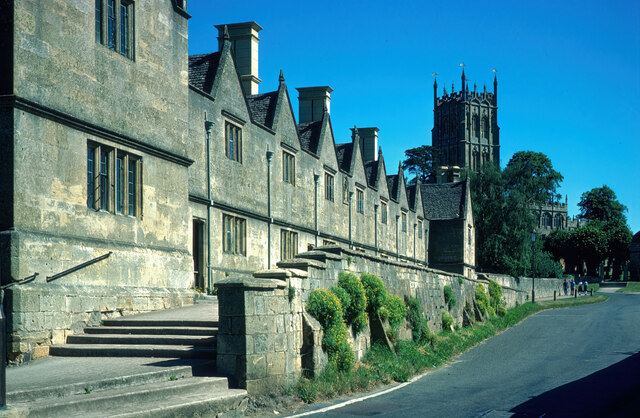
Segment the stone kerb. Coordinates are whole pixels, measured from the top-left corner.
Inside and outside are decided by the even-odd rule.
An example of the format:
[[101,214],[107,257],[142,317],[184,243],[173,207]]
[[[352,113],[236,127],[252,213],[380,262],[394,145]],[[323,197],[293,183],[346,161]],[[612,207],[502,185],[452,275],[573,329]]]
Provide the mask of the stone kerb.
[[302,309],[296,293],[290,296],[290,286],[294,289],[300,286],[300,277],[290,270],[276,269],[256,272],[253,277],[230,278],[217,283],[219,307],[219,328],[217,340],[217,368],[219,372],[229,375],[235,384],[254,394],[268,392],[292,382],[301,375],[302,321]]

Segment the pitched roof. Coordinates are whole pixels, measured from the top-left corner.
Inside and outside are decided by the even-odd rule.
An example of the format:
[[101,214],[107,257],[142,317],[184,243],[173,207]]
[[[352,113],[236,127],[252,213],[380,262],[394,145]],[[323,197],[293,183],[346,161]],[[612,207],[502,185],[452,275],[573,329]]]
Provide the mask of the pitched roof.
[[365,171],[367,179],[368,185],[370,187],[376,187],[377,185],[376,183],[378,175],[379,159],[374,161],[370,161],[365,164]]
[[211,53],[195,55],[191,55],[188,57],[189,75],[189,84],[205,92],[210,93],[212,88],[216,72],[219,65],[220,57],[220,51]]
[[411,184],[406,187],[407,199],[409,207],[411,210],[415,210],[416,206],[415,207],[416,193],[416,184]]
[[299,123],[298,126],[298,130],[302,149],[306,150],[314,154],[318,154],[318,149],[320,138],[320,134],[322,127],[322,120],[318,121]]
[[339,168],[347,172],[350,172],[352,155],[353,149],[353,143],[345,143],[341,144],[336,144],[336,154],[338,162]]
[[451,182],[453,183],[435,184],[425,184],[421,185],[421,192],[424,214],[425,218],[432,220],[441,220],[458,219],[464,216],[464,209],[466,193],[466,182]]
[[248,96],[247,101],[253,120],[258,123],[269,128],[273,127],[274,118],[278,92],[277,90],[272,92]]
[[398,192],[399,190],[398,185],[398,181],[399,179],[397,174],[395,175],[387,175],[387,182],[390,198],[397,201],[399,200]]

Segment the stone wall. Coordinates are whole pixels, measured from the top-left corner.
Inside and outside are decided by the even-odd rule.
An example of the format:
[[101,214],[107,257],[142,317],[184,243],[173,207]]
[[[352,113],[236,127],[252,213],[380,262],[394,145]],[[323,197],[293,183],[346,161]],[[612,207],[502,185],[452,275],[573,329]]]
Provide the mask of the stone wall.
[[119,317],[123,315],[179,307],[192,304],[194,300],[193,292],[189,290],[147,287],[97,286],[56,284],[52,283],[32,283],[13,286],[5,292],[5,305],[8,316],[8,327],[7,332],[10,338],[8,349],[8,357],[11,362],[18,363],[48,355],[49,344],[64,344],[68,335],[82,332],[86,326],[98,326],[103,319]]
[[[503,298],[508,308],[528,300],[532,279],[497,275],[483,275],[476,280],[461,276],[334,246],[324,246],[298,255],[295,259],[279,262],[278,268],[254,273],[253,277],[228,279],[215,284],[218,289],[220,324],[217,359],[219,371],[235,376],[236,383],[254,393],[272,390],[275,386],[292,382],[305,371],[312,373],[322,369],[327,361],[321,350],[322,335],[319,324],[304,311],[304,304],[312,290],[336,285],[339,272],[347,270],[359,275],[365,272],[375,274],[383,280],[388,292],[401,297],[408,296],[416,297],[420,301],[432,332],[442,331],[441,312],[446,309],[453,317],[456,325],[463,325],[465,305],[473,307],[476,285],[488,285],[488,279],[494,279],[503,286]],[[538,297],[553,296],[563,281],[556,279],[536,279],[536,290]],[[357,337],[351,336],[351,342],[358,360],[371,345],[371,333],[368,329]],[[444,300],[444,288],[447,284],[451,286],[458,302],[449,311]]]

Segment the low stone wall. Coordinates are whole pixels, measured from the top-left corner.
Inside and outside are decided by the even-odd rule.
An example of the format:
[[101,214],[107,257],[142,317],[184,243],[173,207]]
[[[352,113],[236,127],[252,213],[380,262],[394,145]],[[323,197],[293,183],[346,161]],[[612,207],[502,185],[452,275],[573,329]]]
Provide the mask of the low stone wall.
[[[532,288],[534,279],[527,277],[517,277],[505,275],[484,273],[478,273],[478,279],[490,279],[495,281],[503,287],[503,289],[508,288],[513,289],[521,293],[524,298],[517,298],[519,303],[530,301]],[[559,297],[563,291],[563,279],[553,278],[535,278],[535,292],[536,298],[554,297],[554,290]]]
[[[359,276],[365,272],[377,275],[383,280],[388,292],[401,297],[410,296],[419,299],[432,333],[442,330],[442,311],[446,309],[453,317],[456,325],[464,325],[465,311],[473,313],[476,286],[483,284],[487,290],[489,279],[496,280],[503,288],[503,298],[508,308],[528,300],[532,279],[498,275],[480,275],[477,280],[387,258],[373,256],[335,246],[327,246],[299,254],[295,259],[278,262],[278,269],[256,272],[252,277],[232,278],[216,283],[218,291],[220,323],[217,358],[218,370],[233,377],[236,384],[252,393],[268,392],[292,382],[304,373],[312,374],[322,369],[328,361],[321,347],[322,331],[318,322],[305,312],[304,305],[312,290],[336,286],[339,272],[347,270]],[[358,361],[371,345],[371,327],[362,334],[349,337]],[[561,289],[562,279],[536,279],[536,291],[539,297],[553,296],[553,290]],[[450,311],[444,302],[444,288],[447,284],[451,286],[457,301]],[[410,333],[405,333],[405,338],[410,338]]]
[[5,291],[5,311],[9,317],[7,333],[9,337],[8,356],[11,363],[19,363],[48,355],[49,345],[65,343],[67,335],[81,332],[87,326],[98,326],[101,320],[131,314],[178,307],[193,304],[195,295],[192,289],[181,289],[66,285],[54,283],[31,283],[22,285],[15,285]]

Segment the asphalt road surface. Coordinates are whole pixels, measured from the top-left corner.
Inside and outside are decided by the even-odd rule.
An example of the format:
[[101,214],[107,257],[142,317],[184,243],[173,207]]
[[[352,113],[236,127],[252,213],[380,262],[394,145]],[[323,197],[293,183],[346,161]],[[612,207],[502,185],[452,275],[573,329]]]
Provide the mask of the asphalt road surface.
[[427,374],[415,382],[389,393],[319,414],[323,416],[430,417],[574,416],[619,416],[640,417],[640,294],[612,294],[609,301],[599,304],[544,311],[527,319],[518,325],[472,349],[447,366]]

